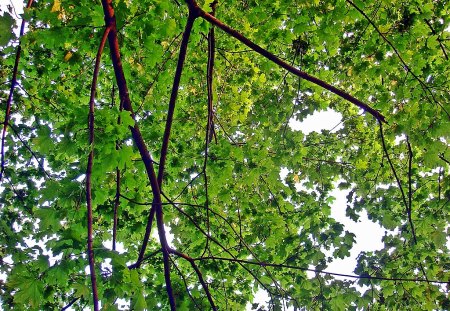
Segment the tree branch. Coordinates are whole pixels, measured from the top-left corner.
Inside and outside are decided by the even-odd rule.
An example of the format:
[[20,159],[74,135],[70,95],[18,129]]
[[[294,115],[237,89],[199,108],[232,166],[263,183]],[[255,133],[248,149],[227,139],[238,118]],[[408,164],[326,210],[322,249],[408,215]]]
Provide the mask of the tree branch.
[[[162,214],[160,187],[155,172],[152,159],[143,138],[136,121],[134,126],[130,126],[130,128],[134,142],[140,153],[143,162],[145,166],[148,178],[151,185],[153,197],[153,205],[150,211],[149,220],[154,209],[161,211],[157,216],[159,236],[163,253],[164,271],[167,292],[171,310],[176,310],[176,305],[170,278],[170,264],[168,250],[168,246],[164,230],[163,218]],[[110,26],[111,30],[108,37],[112,60],[120,96],[121,101],[123,101],[123,106],[126,111],[129,111],[133,119],[135,118],[122,65],[118,40],[117,35],[117,29],[114,9],[112,5],[112,0],[102,0],[102,5],[104,13],[106,27]],[[149,236],[146,229],[146,236],[143,238],[148,240]]]
[[323,270],[313,269],[283,264],[277,264],[265,262],[261,262],[241,259],[221,257],[212,256],[210,257],[201,257],[192,259],[195,261],[214,260],[228,261],[240,264],[244,264],[257,265],[262,267],[266,267],[283,268],[296,270],[307,271],[316,273],[343,277],[353,279],[360,279],[379,280],[401,282],[423,282],[441,284],[447,284],[449,281],[437,280],[416,279],[408,278],[393,278],[385,277],[371,276],[367,274],[358,275],[354,275],[338,273],[325,271]]
[[384,123],[387,123],[384,116],[380,112],[376,110],[349,94],[333,86],[328,83],[290,65],[265,49],[256,44],[244,36],[234,29],[225,24],[210,14],[201,9],[194,0],[185,0],[191,9],[196,11],[198,15],[212,24],[218,27],[250,48],[256,52],[297,76],[324,88],[325,89],[354,104],[365,111],[371,114],[376,119]]
[[406,138],[406,139],[408,150],[408,200],[407,213],[408,219],[411,229],[415,245],[416,243],[417,245],[417,239],[412,219],[412,167],[412,163],[413,155],[411,146],[409,141],[409,137]]
[[[116,250],[117,231],[118,223],[118,210],[120,205],[120,201],[121,179],[121,174],[120,170],[117,166],[116,169],[116,191],[113,212],[113,233],[112,246],[112,250]],[[120,125],[121,123],[121,119],[120,114],[123,110],[123,103],[124,102],[120,101],[119,106],[119,115],[117,120],[117,124]],[[120,141],[116,140],[116,150],[120,150]],[[114,106],[114,98],[115,94],[114,90],[114,85],[113,83],[112,94],[112,100]]]
[[[405,207],[408,218],[408,222],[409,221],[410,213],[410,208],[406,199],[406,196],[400,180],[398,176],[395,168],[391,160],[385,143],[385,139],[384,137],[382,124],[383,123],[379,122],[380,133],[382,144],[383,150],[388,161],[390,167],[396,180],[398,186],[401,193],[403,203]],[[415,233],[414,228],[412,225],[412,221],[410,222],[414,243],[417,243],[417,241]]]
[[[0,154],[1,152],[0,175],[0,182],[2,181],[5,168],[5,144],[7,128],[10,119],[14,88],[15,88],[17,81],[18,67],[21,55],[21,48],[22,50],[20,39],[19,42],[16,53],[15,61],[13,69],[13,73],[11,81],[10,89],[6,105],[5,118],[3,124],[1,143],[1,149]],[[19,40],[24,34],[26,20],[23,17],[21,25],[19,36]],[[28,0],[26,8],[30,8],[34,0]]]
[[73,298],[67,305],[62,308],[61,307],[61,311],[64,311],[70,308],[74,303],[80,299],[79,297],[75,297],[77,298]]
[[97,52],[90,94],[89,109],[89,145],[90,151],[88,157],[88,161],[86,173],[86,190],[87,212],[87,225],[88,229],[87,246],[91,282],[93,299],[94,311],[98,311],[99,309],[97,284],[95,272],[95,261],[93,249],[93,215],[92,192],[92,183],[91,179],[93,166],[94,152],[94,140],[95,136],[94,129],[94,119],[95,99],[97,80],[100,67],[100,62],[104,47],[109,33],[111,29],[108,25],[104,31],[104,32]]
[[207,284],[204,280],[202,274],[194,260],[194,259],[185,254],[178,251],[174,249],[170,249],[170,252],[186,260],[190,263],[192,267],[195,271],[200,282],[206,294],[211,307],[213,310],[217,310],[217,308],[215,305],[211,295]]
[[418,81],[425,93],[427,93],[431,96],[432,100],[442,108],[450,119],[450,114],[444,107],[444,106],[437,101],[432,91],[428,89],[428,87],[423,80],[418,77],[411,69],[407,63],[404,60],[397,49],[392,43],[379,29],[367,14],[362,10],[354,3],[350,0],[346,0],[349,4],[357,10],[369,23],[387,44],[391,47],[398,58],[407,72],[411,73],[412,76]]
[[[206,169],[207,169],[208,153],[208,148],[213,136],[216,137],[215,134],[213,119],[213,77],[215,54],[215,44],[214,25],[212,25],[209,31],[208,36],[208,50],[207,73],[207,99],[208,103],[207,118],[207,123],[205,133],[205,142],[203,168],[202,168],[204,184],[205,194],[206,221],[208,236],[210,235],[210,220],[209,209],[208,180]],[[215,16],[215,12],[217,1],[215,0],[210,4],[211,10],[211,15]],[[208,248],[209,244],[209,238],[207,238],[203,254],[205,254]],[[216,140],[217,143],[217,137]]]
[[[180,48],[179,56],[176,70],[171,94],[167,116],[166,124],[161,151],[158,173],[157,182],[159,186],[159,192],[161,189],[169,141],[171,128],[173,122],[173,118],[178,90],[187,50],[188,43],[193,24],[195,20],[194,16],[190,14],[184,31]],[[161,204],[157,205],[153,203],[147,222],[146,229],[137,262],[140,262],[144,256],[150,235],[153,219],[156,213],[158,232],[161,238],[165,239],[162,208]],[[167,247],[162,246],[165,261],[165,267],[169,265],[168,258]],[[165,270],[166,275],[169,273]],[[168,246],[166,241],[166,246]]]

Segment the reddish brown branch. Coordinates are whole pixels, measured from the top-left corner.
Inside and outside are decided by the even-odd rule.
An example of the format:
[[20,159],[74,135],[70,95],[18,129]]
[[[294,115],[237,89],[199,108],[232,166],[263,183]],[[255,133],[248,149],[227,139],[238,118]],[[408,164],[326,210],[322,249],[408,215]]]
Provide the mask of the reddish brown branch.
[[211,307],[213,310],[217,310],[217,308],[215,305],[208,287],[207,283],[204,281],[203,276],[194,259],[189,256],[174,249],[170,249],[170,252],[188,261],[189,262],[196,273],[199,281],[201,284],[206,294]]
[[[22,49],[20,40],[19,42],[16,53],[15,61],[13,69],[13,74],[12,76],[10,89],[6,105],[5,118],[3,124],[1,144],[1,155],[0,182],[2,181],[5,168],[5,144],[7,128],[10,119],[14,88],[15,88],[17,81],[18,67],[21,55],[21,51]],[[21,25],[19,36],[19,40],[24,34],[26,20],[23,17]],[[25,8],[30,8],[34,0],[29,0]]]
[[[195,18],[191,13],[188,18],[180,47],[180,51],[171,94],[167,116],[167,117],[160,158],[157,181],[159,186],[159,190],[161,190],[168,147],[171,129],[173,122],[173,116],[180,82],[187,51],[187,47],[190,35]],[[156,212],[158,232],[162,234],[163,226],[162,217],[163,217],[161,205],[153,205],[148,218],[144,237],[138,258],[137,263],[141,261],[145,254],[145,252],[150,236],[153,220]]]
[[104,31],[96,57],[90,95],[89,108],[89,143],[90,149],[86,173],[86,190],[87,212],[87,225],[88,229],[87,246],[91,282],[94,308],[94,311],[98,311],[99,309],[97,285],[95,270],[95,261],[93,249],[93,215],[92,192],[92,183],[91,179],[93,166],[94,152],[94,140],[95,136],[94,129],[94,120],[95,98],[97,81],[100,65],[100,61],[107,38],[110,31],[109,25]]
[[[112,250],[116,250],[117,231],[118,223],[118,210],[120,205],[120,201],[121,179],[121,174],[120,170],[117,166],[116,169],[116,190],[114,206],[113,213],[113,233],[112,246]],[[113,83],[112,94],[112,102],[114,106],[114,102],[115,92],[114,85]],[[123,103],[124,102],[120,101],[119,108],[119,113],[123,111]],[[116,150],[120,150],[120,141],[116,141]],[[117,120],[117,123],[120,127],[121,121],[120,113]]]
[[[158,231],[163,254],[164,272],[167,292],[171,310],[176,310],[176,305],[170,278],[170,263],[168,249],[168,245],[165,234],[162,216],[161,197],[159,184],[155,172],[152,159],[143,138],[137,123],[130,127],[133,140],[139,151],[147,173],[152,190],[153,198],[153,205],[150,214],[156,209],[156,211],[160,210],[161,212],[158,218]],[[126,111],[129,111],[133,119],[135,118],[122,65],[118,40],[116,22],[114,9],[112,5],[112,0],[102,0],[102,5],[104,12],[106,26],[112,27],[108,37],[114,71],[119,91],[120,99],[123,103],[123,106]]]
[[290,65],[265,49],[256,44],[244,36],[234,29],[225,24],[210,14],[201,9],[194,0],[185,0],[191,9],[196,11],[198,15],[214,25],[218,27],[256,52],[297,76],[324,88],[325,89],[354,104],[365,111],[371,114],[375,118],[381,122],[386,123],[385,117],[381,113],[349,94],[333,86],[328,83]]

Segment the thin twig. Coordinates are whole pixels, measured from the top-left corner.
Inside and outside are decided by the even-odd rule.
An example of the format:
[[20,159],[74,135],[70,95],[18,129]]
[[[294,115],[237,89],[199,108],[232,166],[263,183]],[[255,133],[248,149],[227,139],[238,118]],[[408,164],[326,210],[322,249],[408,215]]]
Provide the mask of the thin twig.
[[413,154],[410,142],[409,143],[409,138],[407,135],[406,139],[408,150],[408,200],[407,213],[408,219],[411,229],[415,245],[416,243],[417,245],[417,240],[411,214],[412,214],[412,164]]
[[360,279],[379,280],[399,282],[423,282],[441,284],[447,284],[449,281],[439,280],[432,280],[420,279],[387,277],[371,276],[367,274],[357,275],[344,274],[340,273],[324,271],[325,270],[313,269],[283,264],[278,264],[240,259],[221,257],[212,256],[210,257],[200,257],[192,259],[195,261],[212,260],[216,260],[232,262],[242,264],[248,264],[255,265],[263,267],[267,267],[282,268],[312,272],[322,274],[337,276],[353,279]]
[[[3,122],[2,136],[1,143],[1,149],[0,154],[1,152],[0,177],[0,182],[2,181],[5,168],[5,144],[7,128],[10,119],[12,102],[13,98],[14,89],[16,85],[17,81],[18,68],[21,55],[22,45],[20,39],[19,42],[16,53],[15,61],[13,69],[13,73],[11,81],[10,89],[6,105],[5,118]],[[19,40],[24,34],[26,20],[23,17],[21,25],[19,36]],[[25,8],[30,8],[34,0],[29,0]]]
[[51,179],[51,178],[50,174],[46,171],[42,163],[42,160],[40,160],[27,143],[22,138],[19,133],[14,127],[12,124],[9,124],[9,126],[13,132],[14,134],[28,151],[30,152],[33,158],[37,161],[38,165],[38,166],[45,175],[46,177]]
[[95,261],[93,249],[93,215],[92,192],[92,179],[91,181],[94,155],[94,140],[95,136],[94,129],[94,120],[95,98],[98,74],[100,67],[100,61],[107,38],[111,29],[108,25],[105,29],[97,52],[90,93],[89,110],[89,143],[90,149],[86,173],[86,190],[87,212],[87,225],[88,229],[87,246],[91,282],[93,299],[94,311],[99,311],[99,303],[97,285],[95,270]]
[[397,49],[392,43],[379,29],[369,16],[361,9],[354,3],[350,0],[346,0],[349,4],[357,10],[369,23],[381,37],[393,50],[399,60],[402,64],[404,69],[413,76],[416,81],[420,84],[425,93],[429,95],[436,104],[441,107],[441,108],[447,115],[450,119],[450,114],[445,108],[442,104],[437,101],[434,94],[428,87],[425,82],[421,79],[414,73],[406,62],[405,62],[400,53]]
[[[208,36],[208,50],[207,73],[207,99],[208,103],[207,116],[207,123],[205,133],[205,140],[203,168],[202,169],[204,184],[205,196],[206,218],[206,224],[207,228],[208,236],[211,234],[210,229],[209,201],[207,168],[209,143],[210,143],[213,137],[215,137],[217,143],[217,139],[215,134],[213,118],[213,78],[215,55],[215,42],[214,25],[212,25],[209,31]],[[211,9],[211,13],[214,17],[217,1],[213,1],[210,5]],[[209,239],[207,238],[204,250],[202,256],[206,253],[209,245]]]
[[[405,193],[398,175],[389,155],[386,145],[383,130],[382,124],[383,123],[379,122],[380,133],[382,144],[383,150],[388,161],[389,165],[396,180],[398,186],[401,193],[402,200],[406,210],[407,215],[409,215],[409,206],[407,202]],[[411,226],[411,229],[414,242],[416,243],[416,238],[414,228],[415,227]],[[412,223],[409,224],[412,225]]]
[[206,294],[211,307],[213,310],[217,310],[217,308],[213,300],[207,284],[204,280],[202,274],[194,260],[194,259],[185,254],[178,251],[174,249],[170,249],[170,252],[188,261],[189,262],[196,273],[199,281],[201,284]]
[[[112,250],[116,250],[117,231],[118,223],[118,211],[120,204],[121,179],[121,172],[119,168],[120,167],[116,167],[116,191],[113,212],[113,231]],[[123,110],[123,101],[120,101],[119,106],[119,115],[117,121],[118,126],[120,126],[121,122],[121,118],[120,114]],[[112,103],[114,107],[115,90],[114,85],[113,83],[112,92]],[[120,150],[120,142],[118,139],[116,142],[116,150]]]

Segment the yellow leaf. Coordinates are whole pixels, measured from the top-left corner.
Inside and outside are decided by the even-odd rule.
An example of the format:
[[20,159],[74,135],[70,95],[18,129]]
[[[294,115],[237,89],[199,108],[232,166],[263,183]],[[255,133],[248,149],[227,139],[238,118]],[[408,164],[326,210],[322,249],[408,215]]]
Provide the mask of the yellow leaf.
[[70,60],[72,58],[73,54],[71,51],[69,51],[65,54],[64,59],[65,63],[66,62]]
[[55,0],[52,7],[51,12],[58,12],[62,9],[60,7],[61,5],[61,1],[59,0]]

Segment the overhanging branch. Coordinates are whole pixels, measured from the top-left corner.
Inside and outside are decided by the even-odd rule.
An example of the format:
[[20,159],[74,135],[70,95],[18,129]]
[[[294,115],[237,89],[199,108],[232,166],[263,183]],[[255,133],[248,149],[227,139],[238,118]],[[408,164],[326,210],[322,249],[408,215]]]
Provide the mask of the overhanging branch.
[[185,0],[191,10],[195,10],[199,16],[218,27],[256,52],[297,76],[322,87],[327,90],[352,103],[370,114],[380,122],[387,123],[384,116],[379,112],[346,92],[335,87],[324,81],[313,76],[290,65],[265,49],[261,47],[244,36],[236,30],[225,24],[212,15],[202,10],[194,0]]

